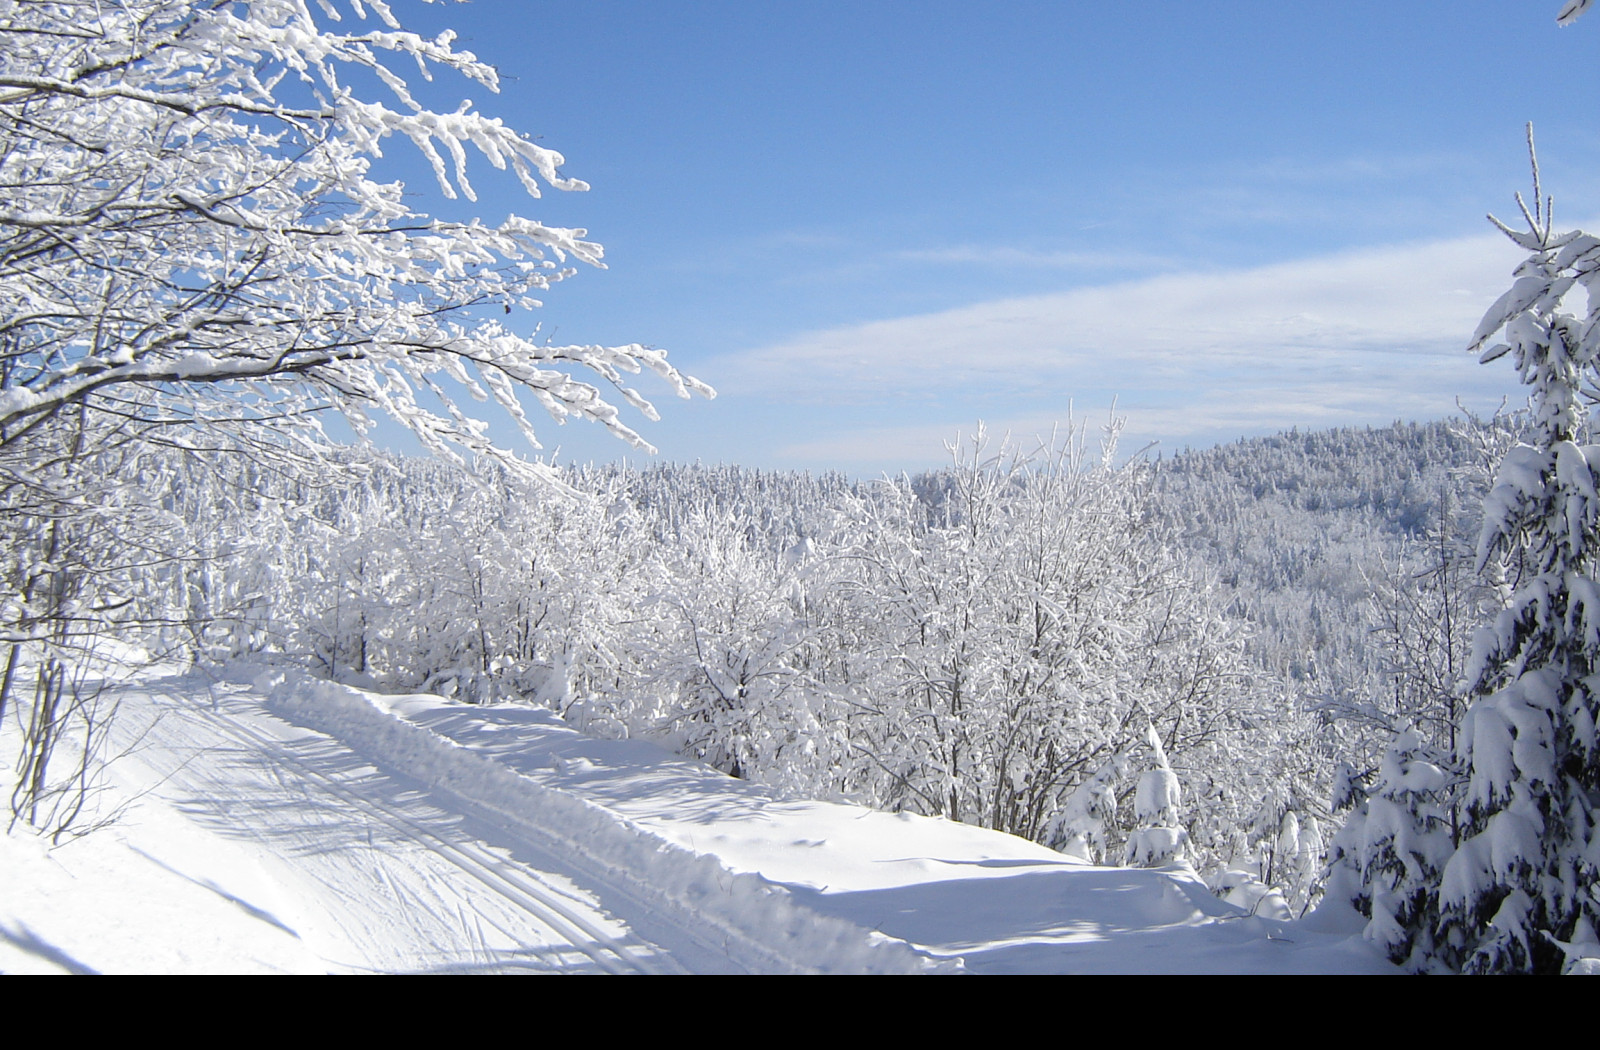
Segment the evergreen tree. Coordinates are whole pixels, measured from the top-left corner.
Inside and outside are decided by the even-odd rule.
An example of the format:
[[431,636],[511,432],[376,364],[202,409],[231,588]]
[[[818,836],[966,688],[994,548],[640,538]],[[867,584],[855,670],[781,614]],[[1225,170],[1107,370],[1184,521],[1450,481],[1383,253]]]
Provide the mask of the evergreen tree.
[[[1437,940],[1443,962],[1469,972],[1557,972],[1569,948],[1600,920],[1600,845],[1594,831],[1594,801],[1600,788],[1600,754],[1596,754],[1596,723],[1600,710],[1600,582],[1596,579],[1600,510],[1593,461],[1600,446],[1580,444],[1589,427],[1579,383],[1600,357],[1600,239],[1581,231],[1554,235],[1549,200],[1541,197],[1535,159],[1533,210],[1516,198],[1529,228],[1523,233],[1492,220],[1513,242],[1530,252],[1511,287],[1489,311],[1472,341],[1474,351],[1503,336],[1480,356],[1484,363],[1508,355],[1531,392],[1534,414],[1528,440],[1507,454],[1486,504],[1478,562],[1505,559],[1517,584],[1504,610],[1476,637],[1469,675],[1471,703],[1458,745],[1468,772],[1463,839],[1443,872]],[[1562,311],[1563,298],[1576,286],[1588,295],[1588,319]]]
[[1420,971],[1435,967],[1433,933],[1441,871],[1454,849],[1453,810],[1456,782],[1444,757],[1426,743],[1416,730],[1400,732],[1384,757],[1371,795],[1360,802],[1334,841],[1329,893],[1344,893],[1368,920],[1365,937],[1383,949],[1392,961]]
[[1125,851],[1125,863],[1133,866],[1150,867],[1185,859],[1188,835],[1180,824],[1181,785],[1168,760],[1159,735],[1152,724],[1146,729],[1146,741],[1150,749],[1152,767],[1141,776],[1136,793],[1135,806],[1136,829],[1129,835]]

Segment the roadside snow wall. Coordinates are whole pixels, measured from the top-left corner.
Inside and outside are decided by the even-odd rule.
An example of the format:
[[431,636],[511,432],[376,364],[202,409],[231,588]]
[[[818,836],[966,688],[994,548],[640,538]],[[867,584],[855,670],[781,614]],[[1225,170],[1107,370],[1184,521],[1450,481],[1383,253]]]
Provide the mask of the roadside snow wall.
[[256,684],[278,710],[298,723],[335,736],[375,763],[417,779],[494,818],[506,828],[557,845],[685,928],[724,947],[732,960],[755,972],[899,974],[960,971],[959,961],[936,960],[904,942],[804,908],[795,902],[787,889],[755,874],[730,872],[713,856],[693,853],[589,800],[542,785],[394,713],[378,697],[359,689],[274,669],[257,677]]

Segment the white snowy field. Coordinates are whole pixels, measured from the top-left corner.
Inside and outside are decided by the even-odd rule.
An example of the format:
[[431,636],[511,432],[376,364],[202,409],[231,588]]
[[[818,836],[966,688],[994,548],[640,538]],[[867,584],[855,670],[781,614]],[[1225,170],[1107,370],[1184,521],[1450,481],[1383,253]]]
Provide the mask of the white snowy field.
[[0,972],[379,972],[1396,973],[1359,935],[1354,915],[1276,923],[1220,902],[1187,871],[1091,867],[1014,837],[950,822],[827,803],[786,800],[643,742],[588,739],[545,710],[513,705],[463,706],[430,696],[387,697],[278,672],[241,668],[227,679],[152,669],[116,685],[120,758],[108,767],[94,805],[119,816],[112,826],[52,849],[26,829],[0,837]]

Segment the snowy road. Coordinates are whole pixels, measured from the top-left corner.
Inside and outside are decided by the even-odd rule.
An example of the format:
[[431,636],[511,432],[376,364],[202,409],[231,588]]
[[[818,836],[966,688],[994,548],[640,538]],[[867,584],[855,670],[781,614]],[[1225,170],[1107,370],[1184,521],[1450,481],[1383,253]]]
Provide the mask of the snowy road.
[[1091,867],[1013,837],[939,820],[778,797],[640,742],[588,739],[546,711],[525,706],[463,707],[429,696],[389,697],[258,668],[237,670],[237,680],[145,672],[123,685],[116,731],[132,752],[113,764],[103,804],[127,806],[117,825],[55,850],[16,834],[0,841],[0,970],[158,972],[666,973],[949,972],[1384,972],[1390,968],[1366,945],[1327,925],[1265,922],[1214,899],[1191,873]]
[[[687,931],[670,928],[623,892],[524,838],[461,812],[465,808],[400,775],[376,769],[324,734],[298,727],[265,712],[252,689],[223,683],[213,686],[211,706],[192,703],[193,679],[185,679],[181,689],[143,689],[124,700],[124,732],[145,734],[137,760],[160,784],[155,793],[219,835],[247,841],[268,857],[293,858],[292,874],[338,948],[328,963],[336,968],[379,971],[524,970],[667,973],[738,968]],[[616,916],[632,912],[650,929],[644,935]],[[670,954],[649,939],[668,937]]]

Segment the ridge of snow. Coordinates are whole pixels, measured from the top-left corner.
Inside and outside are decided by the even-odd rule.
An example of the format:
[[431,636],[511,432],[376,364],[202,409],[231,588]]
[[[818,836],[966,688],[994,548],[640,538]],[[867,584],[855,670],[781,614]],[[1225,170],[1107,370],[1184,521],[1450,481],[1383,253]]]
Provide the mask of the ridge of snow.
[[594,802],[539,783],[396,714],[378,697],[359,688],[272,670],[254,683],[281,710],[307,726],[334,735],[371,760],[399,769],[520,830],[554,840],[573,853],[605,869],[608,876],[626,880],[635,893],[723,936],[733,955],[765,972],[903,974],[960,970],[960,960],[937,960],[904,942],[796,904],[788,889],[754,873],[732,871],[711,855],[695,853]]

